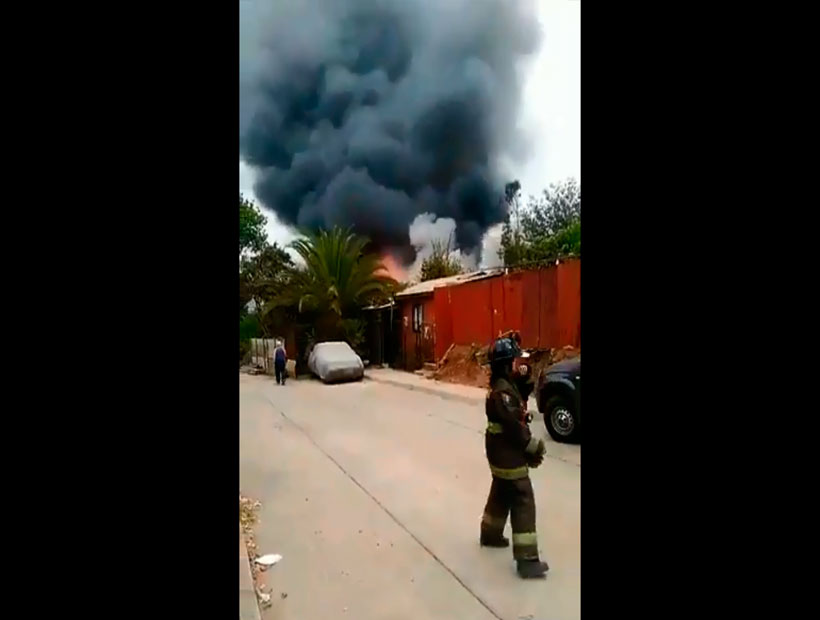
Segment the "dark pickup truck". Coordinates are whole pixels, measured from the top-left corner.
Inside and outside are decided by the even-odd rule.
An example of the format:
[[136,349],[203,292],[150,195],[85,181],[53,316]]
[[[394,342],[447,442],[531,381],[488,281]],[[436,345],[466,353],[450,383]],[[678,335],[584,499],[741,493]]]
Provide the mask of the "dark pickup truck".
[[581,362],[579,356],[556,363],[545,370],[538,379],[536,390],[536,398],[539,410],[544,416],[546,428],[550,436],[557,442],[580,442],[580,388]]

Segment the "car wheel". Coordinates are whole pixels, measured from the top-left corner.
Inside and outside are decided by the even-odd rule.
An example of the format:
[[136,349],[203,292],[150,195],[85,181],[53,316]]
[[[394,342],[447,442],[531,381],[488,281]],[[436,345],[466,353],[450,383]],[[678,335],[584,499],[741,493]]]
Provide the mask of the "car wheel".
[[578,419],[573,406],[564,398],[560,396],[553,396],[547,402],[544,411],[544,418],[547,431],[554,441],[564,443],[576,441],[580,436]]

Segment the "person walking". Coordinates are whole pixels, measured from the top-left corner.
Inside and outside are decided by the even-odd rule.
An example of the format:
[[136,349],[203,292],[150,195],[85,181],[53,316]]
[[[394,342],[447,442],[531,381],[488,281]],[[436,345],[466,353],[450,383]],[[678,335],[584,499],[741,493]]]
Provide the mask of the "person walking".
[[287,372],[286,370],[287,356],[283,341],[277,341],[277,345],[274,354],[274,363],[276,382],[280,385],[285,385],[285,383]]
[[491,366],[490,390],[486,398],[485,409],[488,423],[485,435],[485,449],[492,477],[492,482],[481,523],[480,544],[487,547],[509,547],[509,540],[502,535],[509,515],[512,528],[513,553],[519,576],[526,579],[544,576],[550,567],[540,559],[537,542],[535,499],[528,468],[540,466],[544,458],[545,446],[543,440],[535,438],[530,431],[526,403],[516,383],[521,383],[518,371],[513,370],[514,360],[525,356],[514,338],[500,338],[492,344],[489,357]]

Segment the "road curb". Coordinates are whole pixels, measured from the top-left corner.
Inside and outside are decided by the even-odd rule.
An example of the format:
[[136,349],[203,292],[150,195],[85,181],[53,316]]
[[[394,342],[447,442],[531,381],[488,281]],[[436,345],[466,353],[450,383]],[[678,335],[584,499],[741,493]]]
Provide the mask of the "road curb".
[[485,401],[483,397],[471,397],[454,394],[445,390],[439,389],[435,387],[421,386],[379,377],[374,377],[366,374],[367,379],[377,382],[414,391],[417,391],[441,397],[441,398],[473,405],[477,404],[481,404]]
[[[365,378],[372,381],[406,389],[413,391],[417,391],[441,397],[441,398],[473,405],[485,403],[485,397],[471,397],[454,394],[431,386],[419,386],[399,381],[379,377],[377,378],[366,374]],[[543,414],[536,409],[529,409],[529,413],[533,415],[533,421],[543,423]]]
[[239,534],[239,542],[240,546],[239,555],[239,614],[240,620],[261,620],[261,614],[259,608],[252,575],[248,554],[241,527],[240,525]]

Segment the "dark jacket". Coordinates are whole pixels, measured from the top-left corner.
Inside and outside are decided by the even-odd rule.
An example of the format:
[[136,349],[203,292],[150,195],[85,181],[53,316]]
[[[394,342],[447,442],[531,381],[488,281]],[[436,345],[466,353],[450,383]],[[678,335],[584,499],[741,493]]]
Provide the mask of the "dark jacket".
[[506,379],[500,377],[494,383],[485,401],[485,409],[488,425],[485,435],[485,449],[491,470],[494,476],[506,479],[517,479],[528,476],[527,453],[534,453],[537,448],[537,440],[533,437],[528,425],[526,415],[526,405],[515,385]]

